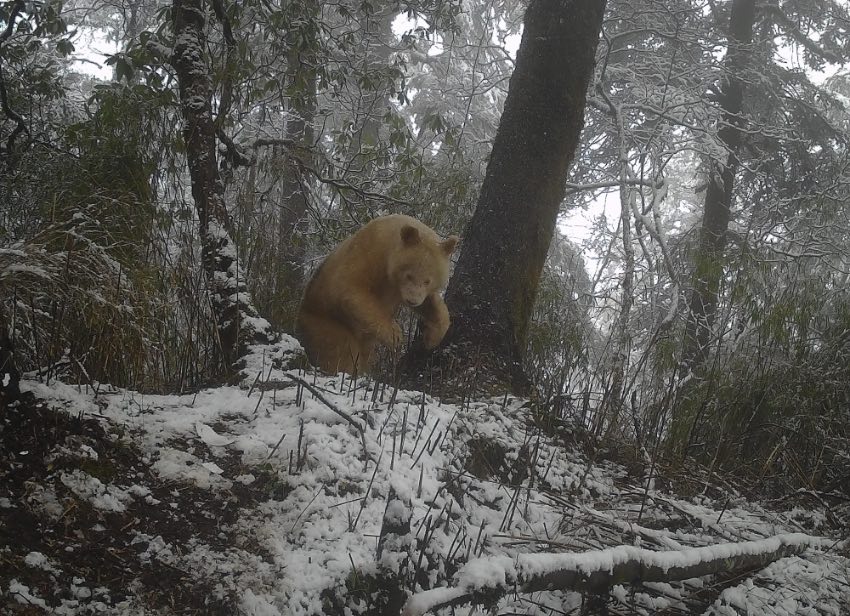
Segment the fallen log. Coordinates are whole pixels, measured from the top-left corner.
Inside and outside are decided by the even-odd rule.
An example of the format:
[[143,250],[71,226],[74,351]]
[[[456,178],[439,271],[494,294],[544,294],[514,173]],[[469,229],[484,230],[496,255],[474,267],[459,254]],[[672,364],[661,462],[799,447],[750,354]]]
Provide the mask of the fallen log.
[[566,590],[596,594],[605,593],[615,585],[684,580],[724,572],[744,571],[763,567],[778,559],[802,553],[808,546],[820,544],[826,540],[799,533],[778,535],[761,540],[719,544],[681,550],[658,552],[630,546],[621,546],[591,552],[562,554],[521,554],[516,557],[502,556],[476,559],[468,563],[457,573],[455,586],[432,589],[414,594],[405,605],[402,616],[420,616],[441,608],[474,603],[493,604],[495,600],[509,593],[530,593],[547,590]]

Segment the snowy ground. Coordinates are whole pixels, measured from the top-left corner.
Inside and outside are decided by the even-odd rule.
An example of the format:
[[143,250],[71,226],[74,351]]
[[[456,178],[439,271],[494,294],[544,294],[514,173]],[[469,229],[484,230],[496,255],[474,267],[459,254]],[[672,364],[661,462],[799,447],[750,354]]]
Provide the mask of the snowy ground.
[[[409,507],[414,541],[406,582],[419,590],[447,586],[486,588],[526,567],[542,552],[578,554],[623,545],[660,552],[766,539],[788,533],[810,545],[805,551],[746,574],[705,576],[680,582],[615,587],[606,602],[613,613],[798,614],[850,614],[850,560],[835,512],[825,503],[783,501],[784,510],[749,502],[733,488],[694,474],[687,497],[646,483],[643,470],[614,464],[615,451],[589,456],[585,437],[561,423],[547,426],[526,402],[510,397],[448,404],[416,392],[396,391],[365,379],[331,378],[273,368],[272,359],[291,349],[291,340],[276,347],[258,348],[249,359],[245,383],[182,395],[147,395],[103,386],[96,392],[86,387],[28,381],[21,385],[38,399],[0,414],[0,608],[1,613],[110,614],[249,614],[258,616],[364,612],[373,599],[377,544],[391,489]],[[591,611],[579,592],[550,591],[508,595],[496,608],[504,614],[565,614]]]

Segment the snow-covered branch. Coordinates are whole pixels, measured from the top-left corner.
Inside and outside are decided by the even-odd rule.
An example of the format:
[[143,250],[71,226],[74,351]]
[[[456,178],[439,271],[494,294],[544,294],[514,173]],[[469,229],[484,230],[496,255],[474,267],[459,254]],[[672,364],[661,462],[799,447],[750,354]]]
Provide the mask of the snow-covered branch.
[[622,180],[618,179],[614,180],[597,182],[593,183],[579,184],[569,182],[566,184],[568,193],[597,190],[605,188],[617,188],[624,184],[628,186],[634,186],[655,187],[655,183],[649,180],[633,177]]
[[800,29],[783,11],[779,6],[764,6],[765,11],[774,18],[776,23],[783,29],[786,36],[804,48],[810,53],[830,63],[837,64],[841,64],[843,60],[839,56],[816,42],[812,39],[804,34]]
[[522,554],[515,558],[504,556],[477,559],[469,562],[457,573],[455,587],[436,588],[415,594],[408,600],[403,612],[403,616],[420,616],[437,609],[482,601],[492,603],[493,599],[511,592],[529,593],[547,590],[567,590],[592,593],[604,593],[616,585],[682,580],[724,572],[743,571],[763,567],[778,559],[802,553],[808,546],[821,544],[822,539],[803,534],[795,533],[770,537],[762,540],[721,544],[674,551],[656,552],[630,546],[623,546],[576,554]]

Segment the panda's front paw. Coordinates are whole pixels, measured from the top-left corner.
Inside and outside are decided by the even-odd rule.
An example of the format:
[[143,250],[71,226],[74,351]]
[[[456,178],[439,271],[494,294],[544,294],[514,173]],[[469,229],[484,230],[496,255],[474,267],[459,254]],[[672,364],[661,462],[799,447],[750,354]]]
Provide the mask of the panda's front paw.
[[381,337],[381,342],[392,350],[398,349],[403,344],[403,333],[398,323],[392,320],[387,326]]
[[443,320],[423,322],[422,327],[424,345],[427,350],[431,350],[437,347],[445,336],[450,324],[448,317]]

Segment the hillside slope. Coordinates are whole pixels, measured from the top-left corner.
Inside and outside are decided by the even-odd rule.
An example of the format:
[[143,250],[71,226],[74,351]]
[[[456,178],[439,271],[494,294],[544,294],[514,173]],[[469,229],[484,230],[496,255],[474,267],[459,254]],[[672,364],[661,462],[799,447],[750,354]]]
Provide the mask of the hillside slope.
[[[423,590],[460,583],[489,589],[522,553],[579,553],[622,545],[665,551],[764,539],[786,533],[804,533],[811,545],[803,552],[744,575],[709,575],[680,582],[617,586],[603,599],[562,590],[509,595],[498,601],[497,613],[526,614],[612,613],[799,614],[850,614],[850,557],[838,529],[849,513],[815,502],[804,507],[755,504],[717,478],[694,474],[685,496],[646,481],[643,467],[613,463],[617,451],[594,452],[585,437],[565,420],[551,421],[525,401],[509,397],[449,404],[417,392],[400,391],[362,379],[321,376],[274,367],[298,344],[289,339],[277,346],[253,349],[243,383],[180,395],[147,395],[100,385],[99,390],[57,382],[23,381],[26,398],[0,415],[0,605],[10,614],[231,614],[272,615],[385,613],[397,610],[385,573],[403,569],[402,588]],[[410,534],[382,543],[382,558],[375,558],[383,524],[397,513],[386,504],[391,493],[410,517]]]

